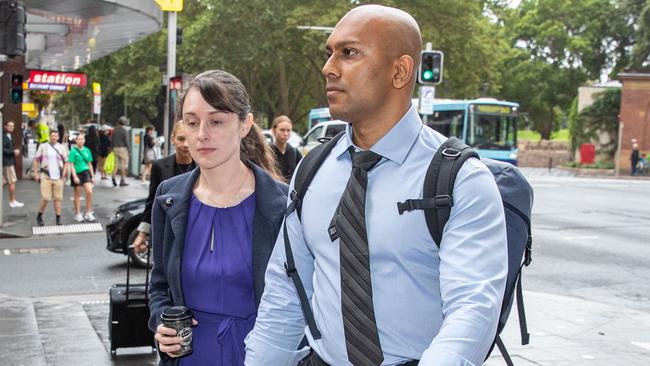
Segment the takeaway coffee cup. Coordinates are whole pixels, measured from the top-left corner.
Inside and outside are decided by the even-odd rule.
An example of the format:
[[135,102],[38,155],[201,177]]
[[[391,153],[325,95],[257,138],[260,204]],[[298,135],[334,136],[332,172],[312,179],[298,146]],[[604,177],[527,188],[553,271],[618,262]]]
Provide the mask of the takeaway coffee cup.
[[181,348],[177,351],[173,355],[182,356],[192,352],[192,326],[193,312],[186,307],[182,306],[175,306],[164,309],[161,315],[161,319],[164,326],[176,330],[178,336],[182,337],[182,340],[180,344]]

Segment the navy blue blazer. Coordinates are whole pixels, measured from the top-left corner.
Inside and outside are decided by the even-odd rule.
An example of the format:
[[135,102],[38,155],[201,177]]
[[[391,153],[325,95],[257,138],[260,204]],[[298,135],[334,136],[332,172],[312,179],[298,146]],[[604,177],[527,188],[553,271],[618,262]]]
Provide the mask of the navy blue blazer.
[[[184,305],[184,301],[180,277],[181,255],[183,251],[188,212],[193,189],[201,168],[196,168],[190,172],[174,177],[162,182],[157,190],[153,206],[152,217],[151,239],[154,265],[152,270],[149,290],[150,298],[149,304],[150,312],[149,327],[154,333],[160,322],[160,315],[165,307]],[[288,186],[275,180],[264,170],[253,164],[248,164],[254,173],[255,181],[256,207],[253,220],[253,254],[252,263],[256,306],[258,306],[264,289],[264,277],[268,261],[272,252],[281,225],[287,202]]]

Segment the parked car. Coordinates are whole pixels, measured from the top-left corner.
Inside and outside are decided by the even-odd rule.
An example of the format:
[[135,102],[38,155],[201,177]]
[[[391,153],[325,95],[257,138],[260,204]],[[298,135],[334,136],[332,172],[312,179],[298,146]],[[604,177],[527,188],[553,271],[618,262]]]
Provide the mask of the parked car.
[[[288,144],[298,149],[301,145],[303,140],[301,136],[296,132],[295,131],[291,131],[290,138],[289,136]],[[271,130],[267,129],[262,131],[266,140],[268,144],[273,144],[274,142],[274,136]]]
[[147,264],[146,252],[138,254],[129,249],[138,234],[137,228],[142,218],[146,199],[138,199],[126,203],[119,206],[113,214],[109,222],[106,226],[107,244],[106,249],[115,253],[120,253],[130,256],[134,264],[139,267],[145,268]]
[[326,140],[332,138],[345,129],[348,123],[338,120],[334,120],[332,121],[327,121],[319,123],[306,133],[299,149],[304,157],[310,150],[319,145]]

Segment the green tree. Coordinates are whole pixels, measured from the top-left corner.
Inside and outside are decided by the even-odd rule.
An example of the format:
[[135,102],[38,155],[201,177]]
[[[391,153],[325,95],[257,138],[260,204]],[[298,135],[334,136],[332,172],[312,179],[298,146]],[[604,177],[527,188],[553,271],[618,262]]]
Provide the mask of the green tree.
[[617,144],[619,123],[618,116],[620,109],[621,93],[621,89],[617,88],[610,88],[599,94],[599,95],[592,105],[582,110],[578,116],[578,123],[582,125],[584,141],[589,141],[597,139],[600,133],[606,133],[608,136],[605,143],[601,145],[600,154],[607,159],[613,158],[615,153]]
[[578,0],[525,0],[515,9],[509,9],[492,4],[499,18],[504,25],[504,34],[509,38],[512,51],[503,60],[502,67],[504,84],[500,96],[520,102],[523,111],[528,112],[534,127],[545,138],[549,138],[556,124],[553,110],[557,107],[566,112],[577,93],[577,88],[589,80],[597,79],[609,70],[615,73],[626,64],[633,33],[634,11],[639,7],[639,1],[631,0],[620,2],[605,0],[582,1]]
[[645,4],[645,6],[640,14],[638,29],[635,40],[636,42],[633,51],[629,66],[633,69],[641,71],[650,69],[650,2]]

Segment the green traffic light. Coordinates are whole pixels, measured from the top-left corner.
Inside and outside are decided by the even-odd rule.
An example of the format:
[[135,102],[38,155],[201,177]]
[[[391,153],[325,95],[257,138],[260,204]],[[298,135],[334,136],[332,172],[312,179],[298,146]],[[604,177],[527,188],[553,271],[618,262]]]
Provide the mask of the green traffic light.
[[423,79],[426,80],[432,80],[433,78],[433,72],[430,70],[425,70],[423,73]]
[[18,104],[22,103],[23,95],[23,93],[21,89],[12,89],[10,93],[10,98],[13,104]]

